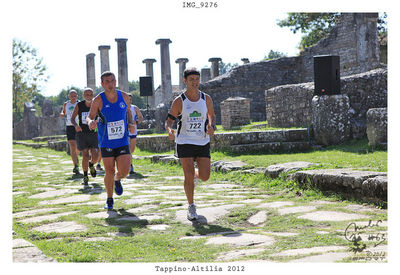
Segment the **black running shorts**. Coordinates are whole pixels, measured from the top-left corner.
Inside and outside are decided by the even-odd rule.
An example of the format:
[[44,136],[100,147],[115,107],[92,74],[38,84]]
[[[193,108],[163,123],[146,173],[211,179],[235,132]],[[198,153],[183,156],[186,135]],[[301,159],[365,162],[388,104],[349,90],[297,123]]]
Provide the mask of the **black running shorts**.
[[130,153],[129,145],[125,145],[127,146],[124,146],[116,148],[108,148],[104,147],[100,148],[102,158],[110,157],[114,157],[115,158],[121,155],[127,154],[131,154]]
[[98,146],[98,136],[97,132],[91,132],[87,133],[81,132],[77,132],[76,135],[77,148],[81,151],[85,149],[96,148],[97,150]]
[[75,134],[76,136],[76,131],[74,126],[66,126],[67,141],[68,140],[74,140],[76,139]]
[[185,158],[189,157],[191,158],[202,157],[211,158],[210,153],[210,143],[205,144],[207,145],[200,146],[202,145],[184,144],[176,144],[175,151],[175,156],[179,158]]

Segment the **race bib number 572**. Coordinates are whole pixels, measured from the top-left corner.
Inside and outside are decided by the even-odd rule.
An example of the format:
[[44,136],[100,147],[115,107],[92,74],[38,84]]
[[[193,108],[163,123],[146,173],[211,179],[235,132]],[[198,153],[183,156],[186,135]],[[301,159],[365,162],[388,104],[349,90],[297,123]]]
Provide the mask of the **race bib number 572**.
[[125,125],[123,120],[118,121],[110,122],[107,123],[108,137],[109,140],[119,139],[123,137],[125,132]]

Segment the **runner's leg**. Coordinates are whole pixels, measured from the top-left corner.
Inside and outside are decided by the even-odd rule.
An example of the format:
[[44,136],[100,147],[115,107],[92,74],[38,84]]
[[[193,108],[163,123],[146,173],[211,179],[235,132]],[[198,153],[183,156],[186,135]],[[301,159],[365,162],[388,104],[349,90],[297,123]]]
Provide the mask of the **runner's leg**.
[[97,148],[90,148],[90,162],[94,165],[95,165],[98,159],[99,151]]
[[76,142],[75,140],[70,140],[68,141],[70,148],[70,152],[71,156],[74,166],[77,166],[78,164],[78,151],[77,147]]
[[211,163],[210,158],[204,157],[198,157],[196,158],[197,166],[196,173],[196,177],[202,180],[202,181],[206,181],[209,179],[210,175],[210,169]]
[[136,138],[130,138],[129,143],[130,151],[131,155],[135,150],[135,144]]
[[90,159],[89,153],[89,149],[83,149],[82,152],[82,168],[85,173],[86,170],[86,172],[88,171],[89,157]]
[[114,188],[114,184],[115,164],[115,158],[113,157],[104,157],[103,159],[103,163],[105,171],[104,182],[107,194],[107,198],[112,198],[113,196]]
[[[124,154],[122,155],[121,155],[116,158],[116,162],[117,170],[116,179],[119,180],[127,176],[129,172],[131,161],[131,154]],[[103,159],[103,164],[104,162],[104,157]]]
[[194,177],[195,173],[194,164],[194,159],[192,158],[180,158],[180,160],[184,173],[184,188],[189,205],[193,203],[194,199]]

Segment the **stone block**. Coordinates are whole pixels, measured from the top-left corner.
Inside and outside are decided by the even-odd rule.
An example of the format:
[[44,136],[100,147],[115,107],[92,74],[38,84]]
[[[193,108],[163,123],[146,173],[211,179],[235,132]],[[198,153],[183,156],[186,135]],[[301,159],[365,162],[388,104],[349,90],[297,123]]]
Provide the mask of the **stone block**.
[[157,105],[155,113],[155,122],[156,120],[155,130],[158,132],[165,132],[165,128],[164,126],[165,120],[167,117],[169,108],[168,105],[167,105],[163,103],[159,103],[161,104]]
[[321,96],[314,96],[312,102],[312,122],[315,142],[318,144],[325,145],[339,144],[350,139],[351,129],[349,110],[350,110],[349,99],[347,95],[325,95]]
[[69,153],[69,146],[67,141],[65,140],[61,140],[63,141],[48,141],[48,144],[49,148],[50,148],[57,151],[67,151],[65,152]]
[[360,171],[349,169],[322,169],[320,170],[313,170],[299,171],[288,176],[288,179],[297,181],[301,185],[306,185],[310,184],[322,190],[326,190],[333,191],[369,200],[383,201],[387,201],[387,175],[383,172]]
[[265,170],[265,175],[270,177],[272,178],[276,178],[282,173],[287,173],[291,171],[293,171],[300,170],[304,168],[308,168],[311,166],[315,165],[314,163],[299,161],[295,162],[291,162],[273,165],[268,166],[266,172]]
[[230,97],[225,100],[221,102],[221,119],[222,125],[224,129],[230,129],[233,127],[238,126],[245,125],[250,123],[250,99],[241,97]]
[[373,108],[368,110],[367,115],[367,135],[369,142],[370,146],[374,147],[380,144],[387,144],[387,108]]

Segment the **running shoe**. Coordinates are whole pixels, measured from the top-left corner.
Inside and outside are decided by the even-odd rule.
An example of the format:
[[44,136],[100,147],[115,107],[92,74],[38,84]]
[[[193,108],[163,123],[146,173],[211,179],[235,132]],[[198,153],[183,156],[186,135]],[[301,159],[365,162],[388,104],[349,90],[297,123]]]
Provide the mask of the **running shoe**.
[[129,174],[134,174],[134,169],[131,163],[130,170]]
[[83,180],[85,185],[87,185],[89,180],[89,177],[86,175],[84,175]]
[[118,195],[122,195],[123,192],[123,188],[120,180],[115,180],[115,193]]
[[96,167],[96,170],[100,171],[103,170],[99,162]]
[[73,169],[73,173],[78,174],[79,174],[79,169],[77,165],[75,165]]
[[90,173],[92,177],[96,177],[96,170],[93,164],[91,163],[89,163],[89,165]]
[[111,210],[113,210],[113,206],[114,202],[113,198],[107,198],[106,205],[105,203],[104,209]]
[[196,212],[196,206],[193,202],[193,204],[189,205],[188,209],[187,218],[189,220],[197,220],[198,218],[198,216]]

